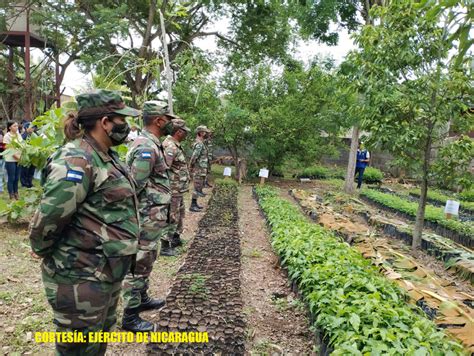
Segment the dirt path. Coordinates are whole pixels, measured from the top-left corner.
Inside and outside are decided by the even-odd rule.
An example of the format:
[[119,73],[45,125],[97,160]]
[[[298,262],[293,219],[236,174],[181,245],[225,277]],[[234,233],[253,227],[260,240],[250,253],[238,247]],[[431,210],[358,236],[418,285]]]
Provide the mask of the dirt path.
[[305,306],[290,289],[286,273],[279,266],[278,259],[270,244],[270,238],[263,218],[260,213],[256,201],[252,198],[251,186],[242,186],[239,198],[239,208],[242,255],[242,269],[241,273],[242,293],[247,330],[246,350],[248,354],[263,355],[279,354],[290,355],[303,355],[316,354],[315,335],[310,331]]

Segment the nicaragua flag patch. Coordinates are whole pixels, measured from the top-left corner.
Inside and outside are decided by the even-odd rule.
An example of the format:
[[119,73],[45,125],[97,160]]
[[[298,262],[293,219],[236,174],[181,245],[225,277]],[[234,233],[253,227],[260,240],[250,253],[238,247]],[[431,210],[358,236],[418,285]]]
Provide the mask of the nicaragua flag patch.
[[151,159],[152,153],[148,151],[143,152],[141,154],[141,158],[144,159]]
[[65,180],[67,181],[71,181],[77,183],[81,183],[83,179],[84,173],[80,171],[70,169],[67,172]]

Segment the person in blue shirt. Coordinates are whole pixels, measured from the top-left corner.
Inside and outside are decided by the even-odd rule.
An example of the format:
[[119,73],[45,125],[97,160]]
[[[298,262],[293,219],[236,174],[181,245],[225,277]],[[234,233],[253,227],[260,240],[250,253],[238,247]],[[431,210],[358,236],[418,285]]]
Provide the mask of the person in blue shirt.
[[366,167],[368,166],[370,158],[370,154],[365,148],[363,143],[359,143],[358,149],[357,152],[357,160],[356,165],[355,176],[359,175],[358,176],[358,181],[357,188],[360,189],[362,184],[363,179],[363,175]]

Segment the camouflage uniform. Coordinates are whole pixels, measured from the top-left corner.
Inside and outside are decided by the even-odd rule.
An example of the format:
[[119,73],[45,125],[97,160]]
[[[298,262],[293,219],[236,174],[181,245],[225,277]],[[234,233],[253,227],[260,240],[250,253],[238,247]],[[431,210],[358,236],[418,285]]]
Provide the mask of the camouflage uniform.
[[205,186],[211,187],[209,183],[209,179],[211,174],[211,169],[213,156],[212,149],[213,151],[213,146],[211,141],[210,138],[206,144],[208,153],[208,164],[207,173],[205,181]]
[[[165,160],[162,145],[158,137],[144,129],[140,135],[134,140],[127,155],[126,161],[137,184],[137,193],[139,201],[139,207],[141,227],[136,266],[134,275],[130,274],[125,277],[123,295],[125,308],[138,308],[141,303],[141,293],[147,292],[151,272],[158,253],[160,239],[168,241],[169,210],[171,199],[171,187],[168,172],[169,168]],[[142,112],[147,112],[147,102]]]
[[[120,162],[117,155],[111,150],[104,152],[95,140],[88,136],[67,143],[49,158],[47,166],[43,171],[43,195],[30,227],[30,240],[33,251],[43,258],[42,273],[47,299],[53,309],[55,322],[58,331],[79,331],[85,333],[96,331],[109,331],[116,323],[116,309],[122,280],[131,267],[137,251],[139,229],[138,212],[138,202],[135,192],[135,185],[126,168]],[[56,343],[56,349],[59,354],[81,355],[86,354],[104,354],[107,345],[96,343],[73,344],[67,343]],[[98,98],[91,98],[89,93],[77,96],[79,108],[86,106]],[[100,91],[98,95],[107,97],[108,91]]]
[[[183,222],[185,215],[185,209],[183,196],[189,189],[189,185],[190,177],[186,157],[180,142],[171,136],[168,136],[163,143],[165,154],[165,158],[170,169],[170,176],[172,193],[170,213],[170,229],[169,234],[170,238],[176,233],[181,234],[183,231]],[[175,128],[177,127],[189,132],[189,128],[186,127],[184,120],[176,120],[173,122]]]
[[[192,197],[193,199],[197,199],[202,191],[208,170],[208,162],[209,160],[207,147],[203,139],[197,137],[192,147],[193,151],[192,156],[190,160],[190,170],[192,174],[193,178],[194,189]],[[201,126],[197,128],[197,132],[206,131],[204,132],[209,132],[205,126]]]

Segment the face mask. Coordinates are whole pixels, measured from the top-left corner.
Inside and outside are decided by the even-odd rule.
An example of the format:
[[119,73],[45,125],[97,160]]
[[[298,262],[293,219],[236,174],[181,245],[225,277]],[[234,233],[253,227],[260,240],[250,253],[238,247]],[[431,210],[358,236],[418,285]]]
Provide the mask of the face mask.
[[165,124],[165,125],[161,127],[161,132],[165,135],[171,135],[173,131],[173,125],[171,121]]
[[111,140],[113,145],[116,146],[122,144],[126,139],[131,130],[128,124],[127,123],[121,124],[119,124],[113,123],[113,127],[112,129],[108,134],[108,135]]

